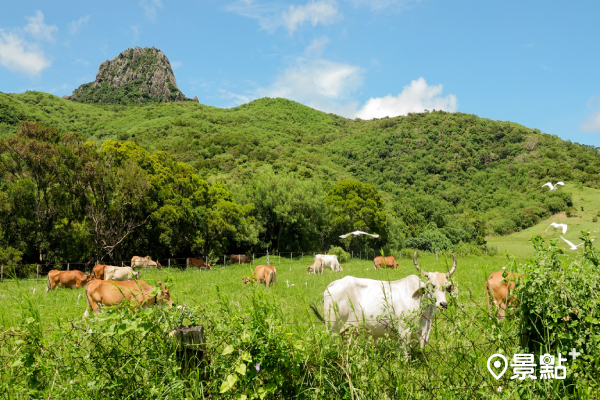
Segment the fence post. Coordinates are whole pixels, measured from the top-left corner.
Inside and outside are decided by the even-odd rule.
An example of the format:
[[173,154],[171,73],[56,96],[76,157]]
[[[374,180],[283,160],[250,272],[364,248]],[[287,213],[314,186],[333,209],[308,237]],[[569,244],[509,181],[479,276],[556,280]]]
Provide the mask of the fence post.
[[226,255],[223,256],[224,260],[224,268],[226,265]]
[[351,253],[351,258],[353,258],[353,250]]
[[253,252],[252,266],[254,264],[255,260],[255,255]]
[[281,256],[279,252],[278,251],[279,260],[279,264],[281,264],[281,259],[280,261]]
[[436,248],[436,263],[438,260],[438,252]]
[[359,259],[362,260],[362,251],[360,251],[359,254]]
[[71,270],[70,269],[70,265],[71,264],[67,263],[67,271]]
[[240,258],[241,255],[238,255],[238,265],[240,265],[241,259],[240,261],[241,256]]
[[122,267],[124,267],[124,262],[122,260],[121,265],[122,263]]
[[37,274],[37,283],[39,283],[39,264],[36,264]]
[[147,269],[148,261],[146,258],[145,263],[145,271],[147,274]]
[[293,254],[291,251],[290,256],[290,261],[293,262]]
[[303,252],[302,254],[302,263],[303,261]]
[[168,258],[168,267],[170,270],[170,258]]
[[267,249],[267,265],[271,265],[269,263],[269,256],[268,247]]
[[186,258],[186,269],[189,268],[189,258]]
[[99,263],[98,259],[97,261],[96,259],[96,265],[100,264]]
[[3,266],[4,265],[0,266],[0,283],[4,282],[3,281]]

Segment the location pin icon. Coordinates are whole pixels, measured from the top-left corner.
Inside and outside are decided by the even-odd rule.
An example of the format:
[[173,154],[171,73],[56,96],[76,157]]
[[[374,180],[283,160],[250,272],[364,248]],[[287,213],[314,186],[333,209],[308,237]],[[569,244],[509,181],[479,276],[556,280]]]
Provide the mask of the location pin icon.
[[[496,380],[500,379],[506,371],[508,367],[508,362],[507,360],[503,355],[499,354],[494,354],[488,358],[487,363],[487,367],[489,371]],[[504,362],[504,367],[500,373],[498,374],[497,375],[491,367],[491,362],[495,357],[501,358]],[[502,364],[500,360],[496,360],[493,364],[494,368],[499,368],[503,365]]]

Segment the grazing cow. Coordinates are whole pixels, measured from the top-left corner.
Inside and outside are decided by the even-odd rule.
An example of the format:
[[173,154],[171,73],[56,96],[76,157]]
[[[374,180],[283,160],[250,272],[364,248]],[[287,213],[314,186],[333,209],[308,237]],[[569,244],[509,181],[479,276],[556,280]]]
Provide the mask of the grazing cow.
[[160,289],[157,294],[153,296],[154,287],[141,280],[135,281],[117,281],[93,280],[88,285],[85,293],[88,306],[84,314],[84,318],[88,317],[90,309],[98,315],[101,306],[112,306],[117,305],[125,301],[129,302],[133,301],[144,309],[151,305],[160,304],[166,304],[171,308],[173,304],[168,288],[159,281],[157,282]]
[[47,276],[47,284],[46,291],[50,290],[54,290],[57,286],[64,288],[80,288],[85,287],[90,280],[91,276],[87,274],[77,270],[63,271],[55,270],[51,270]]
[[374,260],[374,269],[378,269],[384,267],[390,268],[397,269],[398,264],[393,256],[385,256],[385,260],[383,256],[376,256]]
[[271,285],[275,285],[276,281],[276,271],[275,266],[271,265],[260,265],[255,268],[252,279],[249,277],[244,277],[243,280],[244,284],[248,284],[252,281],[257,282],[261,282],[265,283],[267,287]]
[[104,280],[104,273],[105,267],[109,266],[107,265],[95,265],[93,268],[91,275],[91,279],[95,279]]
[[104,270],[104,280],[122,281],[135,280],[139,279],[139,272],[135,271],[130,267],[106,266]]
[[231,255],[231,264],[251,263],[251,262],[246,255],[242,254],[240,255]]
[[[343,333],[351,327],[364,326],[376,338],[382,337],[389,333],[394,338],[398,333],[401,338],[407,338],[409,342],[417,339],[421,349],[428,342],[435,311],[440,308],[447,309],[446,292],[452,292],[452,285],[448,278],[456,271],[457,263],[455,256],[452,268],[448,273],[428,272],[421,271],[417,261],[417,252],[414,256],[414,264],[417,270],[421,272],[423,280],[414,274],[405,278],[392,282],[358,278],[349,276],[330,283],[324,293],[324,305],[325,319],[320,315],[315,306],[310,306],[320,320],[329,323],[333,331]],[[419,332],[411,332],[410,326],[401,317],[408,317],[417,311],[420,322]],[[421,304],[424,299],[432,299],[435,303],[427,305],[421,312]],[[403,345],[406,353],[405,342]]]
[[516,273],[507,273],[506,279],[502,276],[504,269],[491,274],[486,282],[486,296],[488,313],[490,306],[490,295],[492,298],[493,304],[498,307],[497,319],[505,319],[507,306],[515,301],[515,297],[508,292],[515,289],[515,282],[518,278],[520,274]]
[[139,256],[134,256],[131,260],[131,268],[142,267],[158,267],[156,268],[162,269],[162,265],[157,261],[156,262],[152,260],[150,256],[143,257]]
[[199,269],[211,269],[211,267],[210,263],[204,263],[206,262],[202,259],[191,258],[187,258],[187,265],[190,266],[195,266]]
[[339,263],[336,255],[324,255],[318,254],[314,256],[315,262],[317,258],[318,258],[322,259],[324,268],[329,268],[334,272],[338,271],[342,271],[342,268]]
[[319,258],[315,258],[314,262],[315,263],[307,268],[307,272],[310,274],[312,273],[317,274],[315,273],[323,274],[324,270],[324,265],[325,263],[323,259]]

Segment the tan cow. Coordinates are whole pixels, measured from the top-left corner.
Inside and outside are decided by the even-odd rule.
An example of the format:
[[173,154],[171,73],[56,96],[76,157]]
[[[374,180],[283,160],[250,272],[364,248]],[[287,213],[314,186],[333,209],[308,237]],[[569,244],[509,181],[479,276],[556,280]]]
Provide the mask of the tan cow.
[[515,273],[507,273],[506,279],[503,276],[503,270],[492,273],[486,281],[486,296],[488,313],[490,306],[490,295],[492,298],[493,304],[499,308],[497,316],[499,320],[505,318],[507,306],[515,301],[515,297],[508,292],[514,290],[516,281],[521,274]]
[[187,258],[187,263],[188,267],[195,266],[199,269],[211,269],[211,264],[206,262],[202,259],[191,258]]
[[50,290],[54,290],[57,286],[65,288],[80,288],[85,287],[90,280],[91,279],[90,275],[77,270],[63,271],[55,270],[51,270],[47,276],[47,284],[46,291]]
[[104,279],[107,280],[120,281],[135,280],[139,279],[139,272],[135,271],[130,267],[106,266],[104,270]]
[[244,277],[243,280],[244,284],[248,284],[252,281],[257,282],[261,282],[265,283],[267,287],[271,285],[275,285],[276,281],[276,271],[275,266],[271,265],[260,265],[255,268],[252,279],[249,277]]
[[91,279],[95,279],[104,280],[104,273],[105,267],[109,266],[107,265],[95,265],[93,268],[91,275]]
[[377,256],[374,260],[374,269],[378,269],[384,267],[390,268],[397,269],[398,264],[393,256],[386,256],[385,259],[381,256]]
[[307,272],[310,274],[315,274],[320,273],[318,274],[323,274],[325,265],[325,261],[323,259],[319,258],[315,258],[313,265],[312,265],[307,268]]
[[134,256],[131,260],[131,268],[135,268],[138,267],[142,268],[149,267],[158,267],[156,268],[162,269],[162,265],[157,261],[153,261],[150,256],[143,257],[139,256]]
[[236,264],[247,263],[251,263],[251,262],[245,254],[240,254],[242,255],[231,255],[231,263],[232,265]]
[[85,293],[88,306],[84,314],[84,318],[88,317],[90,309],[97,315],[100,311],[101,306],[112,306],[120,304],[125,301],[130,302],[134,302],[139,305],[144,309],[156,304],[166,304],[171,308],[173,304],[168,288],[159,281],[158,282],[159,290],[156,296],[151,295],[155,288],[141,280],[135,281],[117,281],[93,280],[88,285]]

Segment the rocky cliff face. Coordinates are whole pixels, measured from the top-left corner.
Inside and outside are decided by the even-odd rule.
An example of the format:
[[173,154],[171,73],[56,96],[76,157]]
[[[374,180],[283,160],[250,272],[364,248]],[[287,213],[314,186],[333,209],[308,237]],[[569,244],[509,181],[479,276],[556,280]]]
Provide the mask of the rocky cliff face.
[[163,53],[153,47],[145,48],[135,47],[135,49],[128,49],[121,53],[111,61],[107,60],[100,65],[95,81],[81,86],[73,92],[72,96],[62,96],[71,100],[88,103],[129,104],[141,104],[174,101],[198,101],[196,96],[193,100],[185,97],[177,86],[175,77],[169,61]]

